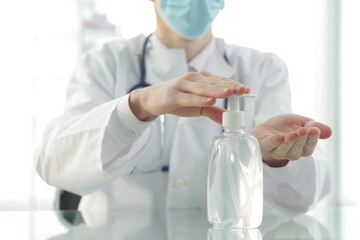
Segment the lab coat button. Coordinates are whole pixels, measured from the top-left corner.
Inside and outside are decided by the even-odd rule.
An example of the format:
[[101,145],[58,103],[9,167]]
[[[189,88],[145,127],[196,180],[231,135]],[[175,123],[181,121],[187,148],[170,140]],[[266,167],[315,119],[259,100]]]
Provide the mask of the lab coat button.
[[176,184],[174,184],[176,189],[181,189],[185,187],[185,181],[182,179],[177,179],[175,183]]
[[127,133],[127,135],[130,139],[131,138],[135,136],[135,132],[133,130],[129,130]]

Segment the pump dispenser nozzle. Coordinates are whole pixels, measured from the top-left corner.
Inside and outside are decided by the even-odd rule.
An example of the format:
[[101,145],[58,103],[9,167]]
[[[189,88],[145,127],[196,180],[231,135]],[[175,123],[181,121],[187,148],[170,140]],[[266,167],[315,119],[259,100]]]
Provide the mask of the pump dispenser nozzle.
[[243,111],[240,111],[240,100],[239,102],[240,97],[247,97],[254,98],[257,96],[253,94],[244,94],[242,95],[233,95],[228,98],[227,111],[223,113],[223,121],[222,123],[223,127],[230,128],[244,128],[245,126],[245,115]]

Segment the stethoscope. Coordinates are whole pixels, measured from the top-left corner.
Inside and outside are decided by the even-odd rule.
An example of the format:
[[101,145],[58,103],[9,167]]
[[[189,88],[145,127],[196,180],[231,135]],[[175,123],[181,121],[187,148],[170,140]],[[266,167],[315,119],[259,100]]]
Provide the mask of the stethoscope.
[[[139,83],[134,85],[128,92],[129,93],[136,89],[143,88],[151,86],[151,85],[146,82],[146,60],[145,62],[146,48],[148,43],[153,33],[150,33],[145,39],[143,43],[140,58],[140,81]],[[160,122],[160,134],[161,154],[160,152],[161,160],[163,157],[164,150],[165,144],[165,118],[164,114],[159,116]],[[166,165],[161,168],[163,172],[167,172],[169,169],[169,167],[170,166]],[[230,64],[227,56],[225,52],[223,56],[226,62],[230,65]],[[227,99],[225,99],[224,103],[224,107],[226,110],[227,104]]]

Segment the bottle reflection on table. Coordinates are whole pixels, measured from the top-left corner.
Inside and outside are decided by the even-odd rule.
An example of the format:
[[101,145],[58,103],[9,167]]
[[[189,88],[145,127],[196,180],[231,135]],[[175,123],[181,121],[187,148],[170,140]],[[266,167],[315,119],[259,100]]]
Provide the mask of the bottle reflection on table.
[[261,231],[264,240],[288,239],[289,240],[319,240],[332,239],[329,230],[316,219],[308,215],[300,215],[292,219],[286,218],[273,214],[265,217],[263,222],[259,229]]
[[208,229],[208,240],[262,240],[262,236],[261,232],[257,229],[221,229],[212,227]]
[[[306,215],[302,215],[292,219],[285,218],[275,215],[264,216],[263,221],[258,229],[250,229],[246,230],[238,229],[218,229],[211,226],[207,220],[206,212],[202,210],[189,209],[183,210],[174,210],[156,211],[128,210],[110,211],[106,214],[92,211],[90,215],[87,211],[77,212],[79,221],[76,225],[70,227],[69,231],[50,238],[47,240],[67,240],[71,239],[82,240],[102,239],[110,240],[114,239],[133,240],[240,240],[317,240],[332,239],[327,228],[326,228],[314,218]],[[107,216],[106,220],[100,216]]]

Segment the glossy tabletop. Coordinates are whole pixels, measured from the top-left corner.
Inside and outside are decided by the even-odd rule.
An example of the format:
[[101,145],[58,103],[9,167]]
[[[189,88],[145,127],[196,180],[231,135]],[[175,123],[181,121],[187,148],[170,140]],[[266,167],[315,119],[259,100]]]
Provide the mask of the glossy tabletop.
[[187,210],[149,211],[118,211],[68,212],[46,211],[0,211],[0,239],[29,239],[33,240],[44,239],[58,240],[77,239],[94,239],[159,240],[171,239],[178,240],[184,239],[193,240],[249,240],[272,239],[290,239],[306,240],[310,239],[323,240],[336,239],[351,240],[360,239],[358,228],[360,208],[356,207],[331,208],[325,218],[319,219],[306,215],[302,215],[289,219],[275,215],[265,216],[261,225],[258,229],[241,230],[215,229],[207,222],[206,215],[202,210]]

